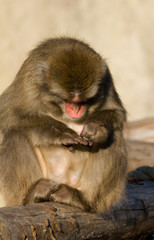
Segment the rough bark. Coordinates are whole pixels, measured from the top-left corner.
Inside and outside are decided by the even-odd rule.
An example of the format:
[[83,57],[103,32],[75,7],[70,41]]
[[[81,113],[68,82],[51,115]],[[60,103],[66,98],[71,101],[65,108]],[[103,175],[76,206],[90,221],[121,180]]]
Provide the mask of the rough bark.
[[98,239],[117,240],[121,239],[134,240],[146,239],[147,236],[154,234],[154,182],[144,182],[144,185],[131,184],[127,184],[125,200],[123,200],[119,206],[112,210],[107,214],[98,214],[82,212],[76,208],[75,208],[61,204],[53,203],[45,203],[23,206],[18,206],[3,208],[0,209],[0,239],[13,240],[44,240],[51,239],[66,240],[64,239],[77,240]]

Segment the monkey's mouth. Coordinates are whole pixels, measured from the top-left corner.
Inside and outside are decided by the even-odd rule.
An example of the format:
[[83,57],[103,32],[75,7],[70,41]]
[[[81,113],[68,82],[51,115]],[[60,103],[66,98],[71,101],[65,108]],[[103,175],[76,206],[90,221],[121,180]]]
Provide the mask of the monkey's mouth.
[[68,115],[73,118],[78,118],[82,117],[85,111],[85,105],[83,104],[76,103],[66,102],[65,106],[65,110]]

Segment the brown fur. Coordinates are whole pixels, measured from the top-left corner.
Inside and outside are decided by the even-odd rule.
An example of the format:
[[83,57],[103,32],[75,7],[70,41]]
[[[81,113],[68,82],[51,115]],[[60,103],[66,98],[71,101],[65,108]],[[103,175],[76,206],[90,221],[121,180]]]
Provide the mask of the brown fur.
[[[11,205],[24,203],[32,203],[42,201],[55,201],[72,205],[80,208],[84,210],[100,212],[108,210],[111,206],[120,200],[124,190],[127,165],[127,158],[125,148],[125,143],[123,137],[123,128],[126,118],[126,112],[115,89],[111,75],[104,59],[85,43],[71,38],[58,38],[45,41],[32,51],[23,64],[14,81],[0,97],[0,115],[1,131],[0,160],[1,164],[0,171],[0,199],[3,199],[4,205]],[[85,113],[78,119],[73,119],[65,113],[65,102],[71,102],[76,106],[85,106]],[[73,103],[73,99],[78,99],[77,103]]]

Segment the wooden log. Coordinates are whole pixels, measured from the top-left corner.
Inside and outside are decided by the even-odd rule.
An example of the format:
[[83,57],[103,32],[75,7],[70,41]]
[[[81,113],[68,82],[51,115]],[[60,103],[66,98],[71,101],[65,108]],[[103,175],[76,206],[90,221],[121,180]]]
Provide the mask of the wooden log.
[[114,240],[125,239],[136,240],[144,239],[148,236],[154,234],[154,182],[144,182],[144,185],[129,184],[127,185],[126,196],[119,206],[113,209],[107,214],[98,214],[82,212],[78,209],[63,204],[51,203],[45,203],[23,206],[18,206],[2,208],[0,210],[0,239],[3,240],[45,240],[49,239],[54,240],[76,240],[101,239]]

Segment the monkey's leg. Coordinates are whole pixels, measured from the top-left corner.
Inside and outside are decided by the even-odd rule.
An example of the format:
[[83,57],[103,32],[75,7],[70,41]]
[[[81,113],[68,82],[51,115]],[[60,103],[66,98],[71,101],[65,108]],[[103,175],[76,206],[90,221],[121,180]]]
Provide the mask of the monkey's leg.
[[74,206],[80,208],[85,211],[90,211],[90,206],[86,200],[84,198],[81,191],[80,191],[65,184],[60,184],[58,187],[58,189],[55,189],[56,191],[53,190],[52,194],[50,196],[50,201],[52,200],[56,202],[62,203]]
[[29,191],[23,202],[23,204],[29,204],[47,201],[53,201],[70,205],[80,208],[83,210],[88,211],[90,210],[90,207],[83,197],[81,192],[76,189],[69,186],[65,184],[57,184],[51,180],[47,179],[40,179],[37,183],[32,186]]
[[16,131],[10,131],[5,135],[2,143],[0,146],[0,196],[3,197],[3,206],[8,206],[12,205],[21,204],[26,193],[31,185],[33,184],[41,178],[42,178],[42,173],[36,157],[33,148],[25,136],[20,133]]
[[111,206],[114,206],[124,197],[125,193],[126,176],[127,172],[127,155],[125,147],[125,145],[122,133],[117,131],[114,135],[114,139],[115,139],[113,143],[110,147],[103,150],[102,151],[104,163],[104,171],[101,184],[100,183],[99,189],[95,198],[94,205],[93,204],[94,209],[98,212],[102,212],[107,211],[109,210]]

